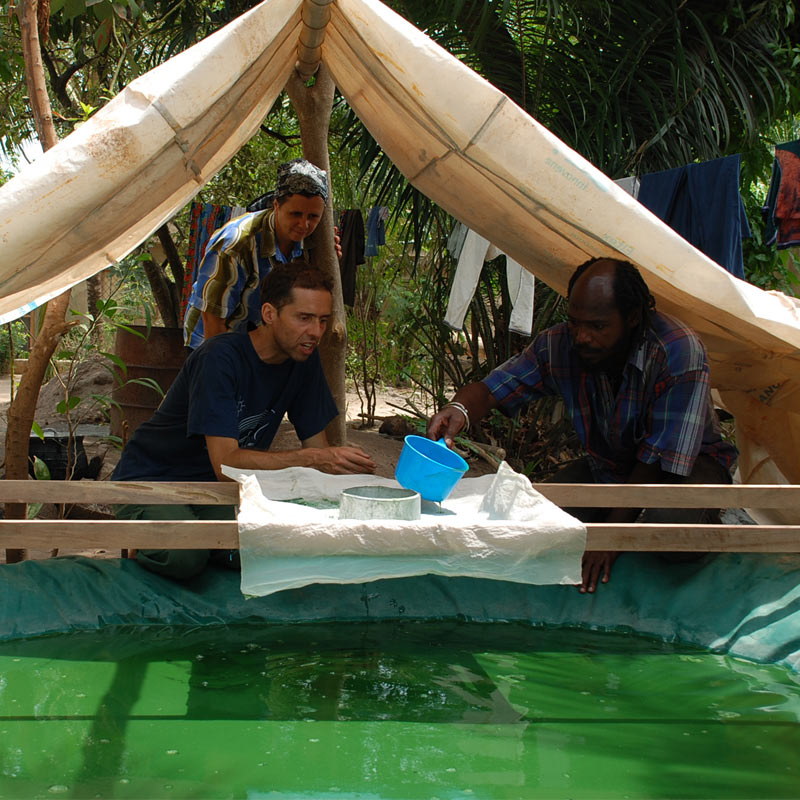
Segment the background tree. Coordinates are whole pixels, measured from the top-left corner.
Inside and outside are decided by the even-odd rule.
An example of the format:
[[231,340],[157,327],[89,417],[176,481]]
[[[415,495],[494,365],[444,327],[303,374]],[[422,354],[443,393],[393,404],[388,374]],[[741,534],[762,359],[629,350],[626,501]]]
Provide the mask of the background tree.
[[[17,392],[8,410],[8,426],[6,440],[6,479],[25,480],[28,475],[28,460],[29,438],[34,419],[36,402],[47,366],[62,336],[70,328],[65,318],[69,303],[70,294],[69,290],[47,303],[42,324],[31,348],[28,367],[23,375]],[[58,140],[53,121],[41,58],[39,32],[47,30],[46,8],[40,16],[38,0],[22,0],[17,12],[19,17],[27,88],[38,137],[45,151],[55,145]],[[6,504],[5,514],[8,519],[24,519],[27,511],[25,504]],[[18,562],[25,557],[25,550],[10,549],[6,551],[6,563]]]

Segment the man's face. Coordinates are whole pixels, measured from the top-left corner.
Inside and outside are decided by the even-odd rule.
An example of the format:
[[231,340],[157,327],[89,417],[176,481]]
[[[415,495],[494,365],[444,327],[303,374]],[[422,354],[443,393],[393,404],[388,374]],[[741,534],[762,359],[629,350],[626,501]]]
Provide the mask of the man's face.
[[632,343],[632,334],[638,323],[635,318],[625,319],[614,305],[611,278],[605,275],[584,276],[576,282],[568,302],[568,325],[573,349],[587,370],[593,372],[619,372],[625,366]]
[[275,230],[279,243],[299,242],[311,234],[316,228],[324,211],[325,205],[323,199],[318,196],[308,197],[298,194],[291,195],[280,205],[276,199],[274,202],[275,220]]
[[271,326],[275,344],[279,354],[297,361],[306,361],[318,345],[327,327],[331,314],[332,303],[331,294],[325,290],[293,288],[290,302],[278,309],[268,303],[263,306],[264,321]]

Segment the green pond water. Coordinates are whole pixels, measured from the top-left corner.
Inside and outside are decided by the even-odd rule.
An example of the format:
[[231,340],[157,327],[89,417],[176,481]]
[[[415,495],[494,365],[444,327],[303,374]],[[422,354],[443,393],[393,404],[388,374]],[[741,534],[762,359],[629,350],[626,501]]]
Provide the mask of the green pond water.
[[800,680],[787,670],[630,636],[532,628],[513,624],[375,623],[280,627],[227,627],[143,632],[118,629],[89,635],[65,635],[0,645],[0,797],[161,798],[556,798],[800,798]]

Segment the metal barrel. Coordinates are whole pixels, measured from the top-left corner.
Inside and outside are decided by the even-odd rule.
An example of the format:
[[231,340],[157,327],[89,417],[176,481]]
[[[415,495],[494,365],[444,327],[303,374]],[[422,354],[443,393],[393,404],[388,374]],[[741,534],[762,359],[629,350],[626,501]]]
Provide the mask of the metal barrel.
[[163,396],[153,388],[136,383],[134,379],[147,378],[155,380],[165,394],[177,375],[186,357],[186,351],[183,340],[183,332],[181,328],[150,327],[149,334],[147,327],[142,325],[129,325],[136,334],[121,328],[116,331],[115,353],[126,365],[127,373],[115,366],[115,370],[120,381],[112,391],[112,397],[119,406],[112,406],[110,413],[111,420],[110,433],[127,441],[136,428],[151,417],[161,402]]

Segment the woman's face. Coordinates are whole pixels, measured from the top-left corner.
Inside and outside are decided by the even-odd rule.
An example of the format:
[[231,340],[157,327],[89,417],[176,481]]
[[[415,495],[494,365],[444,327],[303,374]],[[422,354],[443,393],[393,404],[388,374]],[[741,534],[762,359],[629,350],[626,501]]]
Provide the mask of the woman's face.
[[318,225],[325,208],[325,204],[322,198],[318,196],[309,197],[299,194],[290,195],[281,203],[274,201],[275,221],[275,231],[278,244],[282,251],[291,249],[291,245],[301,241],[312,233]]

